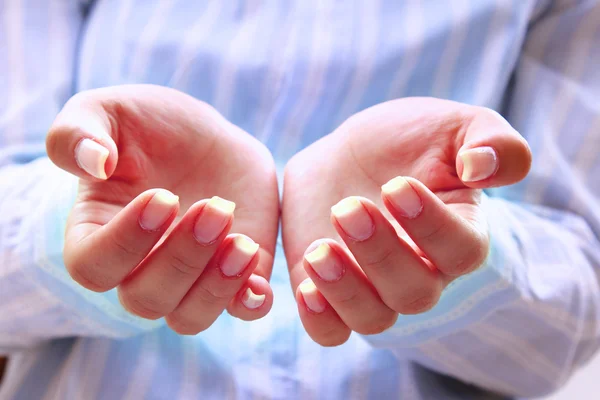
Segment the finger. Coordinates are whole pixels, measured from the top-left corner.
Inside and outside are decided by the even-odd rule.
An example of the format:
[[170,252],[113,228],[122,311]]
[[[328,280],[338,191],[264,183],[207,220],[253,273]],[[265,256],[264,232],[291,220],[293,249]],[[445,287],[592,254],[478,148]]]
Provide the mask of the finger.
[[[258,264],[254,272],[268,280],[270,279],[272,273],[277,235],[279,224],[279,197],[275,168],[268,168],[271,164],[265,160],[265,169],[262,175],[263,182],[256,181],[241,183],[243,185],[249,185],[247,189],[239,192],[244,196],[241,207],[236,210],[236,219],[232,228],[233,232],[240,233],[252,238],[260,245],[259,251],[260,255]],[[258,192],[254,189],[254,185],[268,189]]]
[[[178,197],[164,189],[152,189],[141,194],[125,207],[107,225],[99,225],[94,223],[73,221],[72,216],[67,224],[64,253],[65,266],[75,281],[88,289],[100,292],[109,290],[115,287],[144,259],[163,235],[176,217],[179,207]],[[87,218],[80,213],[71,213],[79,218]]]
[[370,282],[367,277],[356,263],[339,244],[329,239],[323,239],[313,243],[307,250],[303,261],[306,272],[329,303],[348,327],[354,331],[363,334],[374,334],[379,333],[392,326],[397,317],[397,313],[385,305]]
[[119,285],[119,297],[124,307],[136,315],[153,320],[163,316],[174,310],[202,272],[229,231],[233,218],[235,203],[216,197],[198,202],[189,209],[178,224],[162,243]]
[[341,319],[317,288],[313,281],[307,277],[298,287],[296,291],[296,298],[300,317],[306,331],[313,340],[323,346],[336,346],[345,343],[349,338],[351,331]]
[[273,301],[273,292],[267,280],[260,275],[252,274],[246,283],[232,300],[227,308],[230,315],[246,321],[252,321],[263,317],[270,311]]
[[[250,237],[260,245],[259,252],[260,257],[254,273],[269,280],[272,273],[275,250],[279,226],[279,195],[276,170],[273,158],[267,147],[261,144],[257,147],[255,139],[234,125],[226,122],[228,129],[236,135],[236,141],[249,141],[246,148],[251,149],[261,161],[254,163],[253,167],[257,169],[252,179],[237,179],[240,175],[245,174],[244,170],[237,171],[235,175],[235,185],[227,185],[235,188],[234,194],[242,196],[236,202],[238,206],[232,231]],[[247,153],[243,151],[234,151],[231,156],[233,160],[229,160],[226,165],[220,166],[230,171],[236,171],[236,165],[247,165]]]
[[176,332],[182,334],[196,334],[208,328],[224,310],[233,298],[239,291],[256,267],[259,260],[258,251],[259,245],[244,235],[230,235],[225,240],[220,251],[215,256],[215,262],[208,266],[174,310],[166,316],[167,323]]
[[225,120],[212,107],[176,90],[152,85],[121,85],[81,92],[72,97],[65,105],[51,126],[46,141],[47,152],[50,158],[57,166],[82,178],[92,180],[96,179],[103,180],[112,175],[117,165],[119,137],[120,132],[130,130],[131,126],[137,126],[140,120],[154,119],[169,126],[173,132],[198,131],[198,115],[202,116],[202,134],[195,135],[195,139],[204,143],[208,149],[213,144],[217,130],[224,137],[229,136],[229,129],[224,129]]
[[336,229],[379,294],[384,303],[393,310],[402,314],[414,314],[427,311],[438,302],[443,286],[443,280],[438,271],[429,267],[424,261],[406,242],[399,238],[394,228],[375,205],[367,199],[356,197],[347,197],[332,208],[331,220]]
[[532,157],[530,149],[525,139],[515,131],[505,119],[494,111],[484,108],[476,108],[476,114],[468,127],[464,138],[464,142],[457,154],[456,165],[458,175],[466,186],[477,188],[495,187],[513,184],[523,179],[528,173],[531,167]]
[[385,206],[432,263],[443,273],[450,276],[459,276],[472,271],[484,262],[489,249],[489,243],[485,221],[479,213],[477,205],[471,205],[465,204],[465,212],[470,212],[473,223],[466,220],[452,210],[418,180],[406,177],[397,177],[382,186],[382,196]]
[[89,96],[85,94],[79,94],[70,99],[65,105],[51,126],[46,139],[46,147],[49,158],[59,167],[81,178],[91,180],[104,180],[111,175],[117,165],[118,155],[117,147],[112,134],[111,123],[107,113],[103,112],[98,102],[92,102]]

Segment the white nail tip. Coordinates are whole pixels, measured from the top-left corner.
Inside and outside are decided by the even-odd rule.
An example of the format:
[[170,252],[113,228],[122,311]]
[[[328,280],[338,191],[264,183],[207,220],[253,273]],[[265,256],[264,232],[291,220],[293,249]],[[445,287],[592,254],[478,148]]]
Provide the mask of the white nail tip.
[[326,243],[321,243],[317,248],[304,256],[307,261],[312,265],[312,264],[320,262],[328,256],[331,249],[329,245]]
[[406,179],[406,178],[400,176],[392,179],[385,184],[381,188],[383,193],[390,195],[405,190],[410,185]]
[[242,304],[249,309],[256,309],[260,307],[264,302],[266,298],[265,294],[259,295],[255,294],[251,289],[252,288],[247,288],[242,299]]
[[236,204],[233,202],[224,199],[217,196],[213,196],[208,202],[207,205],[220,211],[225,214],[233,214],[234,210],[235,210]]
[[170,208],[177,204],[179,200],[179,196],[175,195],[167,190],[160,190],[155,194],[151,200],[151,204],[161,204],[166,206]]
[[342,200],[332,207],[331,208],[333,215],[337,217],[341,217],[355,213],[362,205],[360,201],[355,197],[347,197]]
[[75,151],[75,158],[79,167],[89,174],[99,179],[108,179],[105,170],[105,164],[110,151],[98,143],[90,139],[83,139],[78,144]]
[[307,295],[315,293],[317,290],[317,288],[313,281],[309,278],[306,278],[299,286],[299,288],[302,294]]
[[463,163],[463,170],[461,176],[461,180],[464,182],[474,182],[486,179],[492,176],[498,168],[498,161],[496,153],[494,149],[487,146],[465,150],[459,153],[459,156]]
[[313,281],[309,278],[307,278],[299,285],[299,289],[302,296],[306,305],[312,312],[316,313],[320,313],[324,311],[326,307],[319,299],[319,293],[317,288]]
[[249,238],[243,235],[239,235],[234,238],[234,245],[243,253],[249,256],[253,256],[259,249],[259,245]]

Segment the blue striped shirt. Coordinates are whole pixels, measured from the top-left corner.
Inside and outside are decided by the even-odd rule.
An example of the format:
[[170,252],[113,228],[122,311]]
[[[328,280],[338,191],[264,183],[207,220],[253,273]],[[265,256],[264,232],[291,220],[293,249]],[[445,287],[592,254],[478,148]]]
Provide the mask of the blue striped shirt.
[[[539,396],[553,391],[593,355],[600,341],[600,3],[596,0],[357,0],[351,1],[203,0],[0,0],[0,353],[11,356],[0,399],[478,399]],[[125,313],[113,292],[90,293],[70,280],[61,258],[65,221],[76,192],[76,179],[53,166],[45,155],[44,135],[61,106],[76,91],[127,83],[151,83],[173,87],[214,105],[223,115],[270,147],[280,171],[294,153],[325,135],[351,115],[374,104],[405,96],[432,96],[490,107],[500,112],[530,142],[535,160],[529,177],[520,184],[488,191],[482,205],[490,222],[492,251],[483,267],[447,287],[438,306],[419,316],[401,316],[393,329],[374,336],[353,335],[345,345],[323,349],[310,340],[299,320],[280,244],[276,255],[272,284],[276,299],[271,314],[250,324],[223,314],[210,329],[194,337],[177,336],[160,321],[145,321]]]

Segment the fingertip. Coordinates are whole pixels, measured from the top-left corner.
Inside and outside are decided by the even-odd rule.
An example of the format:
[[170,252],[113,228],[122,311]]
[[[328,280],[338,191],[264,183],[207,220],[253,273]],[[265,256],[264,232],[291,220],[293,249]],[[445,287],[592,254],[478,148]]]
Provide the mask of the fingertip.
[[273,303],[273,292],[269,283],[264,277],[254,274],[252,274],[246,283],[238,292],[229,305],[227,309],[230,315],[246,321],[250,321],[262,318],[269,313]]
[[186,213],[184,218],[189,216],[191,225],[191,230],[194,237],[197,242],[204,246],[209,246],[223,239],[230,231],[234,218],[233,214],[235,203],[214,196],[213,198],[200,200],[192,205]]
[[241,300],[242,304],[247,308],[251,310],[254,310],[260,307],[264,304],[266,296],[265,294],[257,294],[252,291],[251,287],[248,287],[242,295]]
[[84,93],[75,96],[67,102],[53,123],[46,137],[46,150],[51,161],[61,168],[83,179],[94,180],[105,180],[113,174],[117,164],[118,156],[118,150],[112,135],[112,127],[107,114],[97,110],[98,106],[89,102]]
[[530,171],[532,165],[533,159],[533,155],[530,147],[527,141],[523,137],[519,135],[519,140],[515,144],[515,151],[517,159],[521,160],[521,165],[515,177],[515,182],[518,182],[522,180],[527,176]]
[[381,196],[384,204],[388,210],[394,214],[407,219],[414,219],[422,214],[424,207],[424,201],[423,197],[431,193],[428,188],[424,186],[421,182],[413,178],[405,176],[399,176],[392,179],[382,186],[381,191]]
[[296,292],[300,297],[305,307],[306,311],[313,314],[319,314],[324,312],[328,308],[328,303],[324,296],[320,292],[311,278],[306,278],[298,287]]
[[456,158],[456,165],[457,175],[466,186],[474,188],[484,188],[504,186],[516,183],[524,179],[529,173],[532,162],[532,155],[529,145],[523,138],[516,134],[505,135],[499,134],[490,138],[487,144],[467,144],[460,149]]
[[[309,277],[298,286],[296,293],[296,299],[301,320],[308,334],[314,341],[322,346],[327,347],[339,346],[347,341],[351,334],[351,330],[343,321],[318,290]],[[315,309],[319,310],[323,307],[322,311],[315,311]]]
[[179,209],[179,197],[175,195],[171,192],[165,189],[152,190],[148,195],[144,196],[145,203],[139,217],[139,226],[145,231],[151,232],[165,230],[173,221]]
[[493,110],[482,108],[476,108],[477,112],[467,131],[456,157],[456,167],[457,175],[466,186],[474,188],[485,188],[509,185],[520,181],[526,177],[530,170],[532,159],[531,150],[526,140],[499,114]]
[[110,153],[106,147],[92,139],[87,138],[83,138],[76,145],[74,153],[75,161],[79,168],[93,177],[100,180],[106,180],[108,177],[106,171],[106,162]]
[[500,164],[497,152],[492,146],[481,146],[479,147],[462,149],[458,152],[457,159],[458,165],[457,170],[459,173],[460,179],[465,183],[480,182],[492,178],[498,170]]

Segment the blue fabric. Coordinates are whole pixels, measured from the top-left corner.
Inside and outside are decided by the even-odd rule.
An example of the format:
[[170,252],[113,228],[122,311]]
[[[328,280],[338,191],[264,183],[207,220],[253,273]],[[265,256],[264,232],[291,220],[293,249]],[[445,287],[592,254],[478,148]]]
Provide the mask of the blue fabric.
[[[0,327],[0,353],[12,356],[0,399],[66,398],[137,399],[247,398],[274,399],[474,399],[539,396],[558,388],[599,347],[600,295],[598,276],[600,265],[600,157],[600,3],[595,0],[470,0],[268,1],[100,0],[92,3],[73,0],[0,0]],[[321,349],[307,336],[298,317],[280,244],[277,249],[272,284],[276,300],[270,315],[250,324],[223,314],[209,330],[191,338],[176,335],[161,321],[144,321],[123,311],[114,291],[99,295],[81,288],[70,279],[62,262],[64,223],[76,192],[76,179],[54,167],[44,155],[45,132],[64,103],[76,91],[124,83],[151,83],[175,87],[215,106],[224,116],[265,143],[274,155],[280,174],[289,157],[328,133],[355,112],[390,99],[408,96],[434,96],[497,109],[529,142],[535,157],[530,177],[515,186],[489,190],[481,202],[490,226],[492,250],[484,266],[447,287],[439,304],[426,314],[400,317],[392,329],[375,336],[352,335],[346,345]]]

